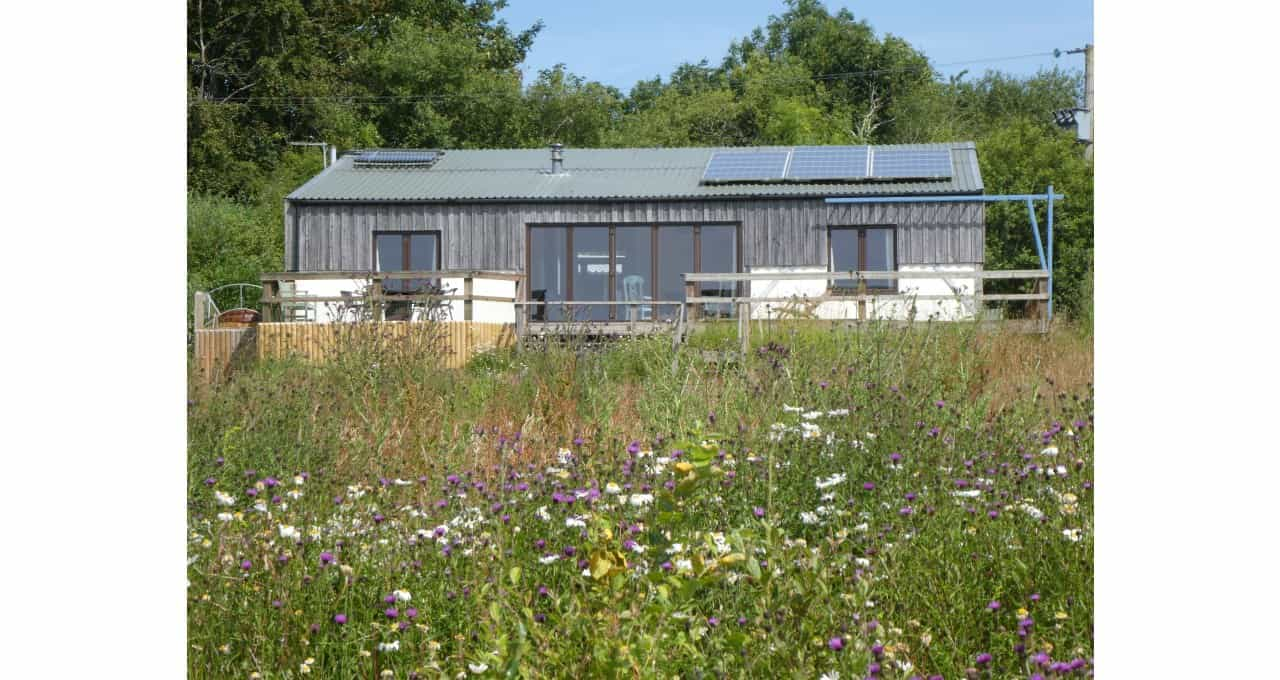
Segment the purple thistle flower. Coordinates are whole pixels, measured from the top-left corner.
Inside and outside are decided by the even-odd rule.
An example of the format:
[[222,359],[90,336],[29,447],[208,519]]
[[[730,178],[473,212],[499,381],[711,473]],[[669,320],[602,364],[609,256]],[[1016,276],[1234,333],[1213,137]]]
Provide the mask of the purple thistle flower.
[[879,674],[882,668],[880,663],[876,662],[871,662],[868,667],[868,675],[875,676]]
[[840,637],[833,637],[828,640],[828,647],[833,651],[841,651],[844,647],[844,640]]
[[258,489],[251,487],[246,490],[246,495],[250,497],[256,497],[258,494]]
[[872,646],[871,651],[875,659],[879,659],[882,657],[884,650],[884,645],[877,643]]
[[247,571],[251,569],[252,565],[251,561],[247,559],[242,561],[240,566],[242,570]]
[[897,452],[892,452],[889,457],[892,463],[896,464],[900,462],[902,458],[901,454]]
[[346,615],[342,613],[337,613],[333,618],[334,623],[340,625],[346,624],[348,619]]
[[985,665],[991,662],[992,658],[991,654],[983,652],[979,654],[975,657],[975,663],[978,665]]
[[218,456],[214,461],[216,466],[221,466],[223,465],[225,461],[223,457],[222,456]]
[[746,617],[742,617],[740,616],[737,620],[738,625],[743,626],[744,626],[748,623],[748,619]]
[[913,511],[912,507],[906,506],[899,510],[900,515],[907,516],[912,515]]
[[[387,618],[393,619],[397,618],[399,614],[398,610],[394,607],[389,607],[383,611]],[[394,598],[391,599],[394,601]]]
[[277,479],[273,477],[268,477],[263,481],[268,488],[272,488],[278,485],[279,483]]
[[713,616],[707,619],[707,622],[710,627],[715,627],[719,625],[720,621],[717,617]]
[[988,603],[987,608],[992,611],[998,611],[1001,607],[1000,601],[993,600]]
[[1034,593],[1030,596],[1029,600],[1033,602],[1037,602],[1041,599],[1039,593]]
[[334,555],[330,552],[325,551],[321,553],[319,557],[322,566],[328,565],[334,561]]
[[764,508],[758,506],[753,508],[753,514],[758,518],[763,518],[765,514]]
[[394,594],[389,594],[383,598],[383,601],[388,604],[392,604],[395,602],[395,598]]
[[410,608],[406,610],[405,614],[407,618],[412,619],[417,616],[418,612],[415,608]]
[[866,482],[861,486],[865,490],[870,491],[875,489],[874,483],[870,482]]
[[576,436],[573,440],[573,445],[579,447],[583,445],[584,439],[580,436]]
[[944,401],[940,399],[940,400],[935,401],[935,406],[940,409],[944,407],[945,407],[945,401]]
[[659,567],[664,571],[671,571],[673,567],[672,563],[669,561],[664,561]]
[[546,615],[543,613],[537,613],[534,617],[535,622],[542,623],[546,622]]
[[627,447],[627,452],[633,455],[637,453],[640,449],[640,445],[638,441],[633,440]]
[[216,484],[216,478],[212,477],[211,477],[204,479],[204,484],[208,486],[212,486],[212,485]]
[[277,609],[281,607],[283,603],[279,600],[277,599],[272,601],[272,607]]

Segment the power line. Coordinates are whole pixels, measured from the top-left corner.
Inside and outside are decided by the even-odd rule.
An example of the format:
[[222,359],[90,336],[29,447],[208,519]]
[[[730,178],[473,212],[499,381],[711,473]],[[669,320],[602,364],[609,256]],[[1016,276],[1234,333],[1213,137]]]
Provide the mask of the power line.
[[[360,104],[433,102],[456,100],[483,100],[518,99],[520,95],[516,91],[493,91],[488,92],[440,94],[432,95],[297,95],[228,97],[217,102],[194,99],[188,101],[188,106],[215,103],[258,104],[266,105],[280,104],[333,103]],[[834,73],[792,78],[780,78],[765,80],[770,84],[777,84],[812,81],[828,81],[915,71],[927,68],[937,69],[983,63],[993,63],[1039,57],[1056,56],[1054,51],[968,60],[932,65],[928,64],[880,69]]]

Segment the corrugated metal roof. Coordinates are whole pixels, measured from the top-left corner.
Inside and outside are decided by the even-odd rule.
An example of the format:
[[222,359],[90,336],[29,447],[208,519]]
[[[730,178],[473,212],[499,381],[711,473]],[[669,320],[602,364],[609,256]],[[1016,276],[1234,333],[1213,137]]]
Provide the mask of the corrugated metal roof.
[[955,176],[944,181],[872,181],[857,183],[763,183],[707,185],[699,183],[711,154],[725,150],[784,150],[792,147],[565,149],[563,174],[551,175],[549,149],[445,150],[444,156],[431,168],[354,168],[351,155],[345,156],[290,194],[287,199],[302,201],[384,202],[638,200],[828,196],[974,194],[984,190],[973,142],[879,146],[874,149],[951,150]]

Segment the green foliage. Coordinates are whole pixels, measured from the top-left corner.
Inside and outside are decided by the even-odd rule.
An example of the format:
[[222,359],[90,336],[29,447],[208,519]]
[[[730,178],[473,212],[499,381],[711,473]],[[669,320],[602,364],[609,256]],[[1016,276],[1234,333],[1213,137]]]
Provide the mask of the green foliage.
[[[668,76],[639,81],[627,94],[569,72],[562,64],[543,71],[525,88],[518,68],[542,25],[516,31],[495,18],[503,0],[414,0],[302,3],[285,0],[188,0],[188,188],[199,204],[190,208],[189,245],[190,285],[200,287],[231,278],[252,280],[260,270],[281,267],[280,199],[308,177],[285,142],[321,139],[344,148],[393,147],[520,148],[560,141],[572,147],[645,147],[895,143],[976,140],[987,193],[1042,192],[1050,181],[1069,197],[1057,214],[1055,291],[1062,310],[1076,316],[1088,315],[1087,283],[1092,264],[1092,170],[1069,135],[1053,126],[1051,111],[1076,105],[1083,93],[1080,74],[1053,69],[1024,79],[992,71],[972,80],[964,73],[939,82],[925,55],[897,36],[877,35],[870,23],[844,8],[831,13],[818,0],[789,0],[785,11],[730,46],[721,63],[682,63]],[[1034,252],[1023,207],[995,205],[988,210],[988,267],[1031,266]],[[318,169],[319,152],[309,151],[306,169]]]

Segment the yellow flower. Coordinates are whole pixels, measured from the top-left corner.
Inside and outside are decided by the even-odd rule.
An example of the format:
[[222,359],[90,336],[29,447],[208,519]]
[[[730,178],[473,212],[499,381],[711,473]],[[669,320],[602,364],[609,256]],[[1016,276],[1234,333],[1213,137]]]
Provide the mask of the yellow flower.
[[687,473],[693,469],[693,465],[685,461],[681,461],[675,464],[675,469],[683,473]]
[[255,671],[256,672],[252,672],[249,676],[249,680],[261,680],[261,676],[262,677],[260,673]]
[[304,664],[309,665],[311,665],[315,663],[315,659],[311,657],[308,657],[308,658],[304,660]]
[[1065,620],[1069,618],[1068,613],[1061,611],[1056,612],[1054,616],[1055,620]]
[[201,596],[200,600],[206,602],[211,599],[209,593],[206,593]]
[[223,654],[228,654],[230,650],[229,644],[224,644],[218,647],[218,651]]
[[1016,613],[1016,614],[1019,619],[1024,619],[1030,614],[1026,608],[1019,608]]
[[367,650],[363,649],[359,651],[359,655],[363,657],[370,657],[372,653]]
[[311,674],[311,667],[306,664],[301,664],[298,671],[302,674]]

